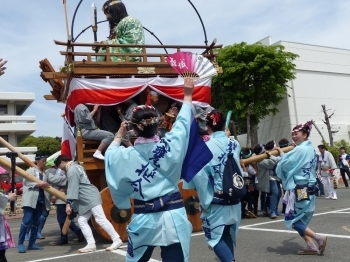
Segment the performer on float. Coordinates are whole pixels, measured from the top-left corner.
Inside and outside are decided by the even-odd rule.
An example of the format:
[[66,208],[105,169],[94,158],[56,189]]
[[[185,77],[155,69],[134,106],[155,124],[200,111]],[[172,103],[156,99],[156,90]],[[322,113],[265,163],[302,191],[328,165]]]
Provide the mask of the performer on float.
[[160,121],[162,120],[163,116],[162,112],[160,111],[156,105],[158,103],[159,99],[159,95],[156,91],[152,90],[149,93],[149,97],[151,105],[152,106],[153,106],[156,112],[158,117],[160,117]]
[[113,133],[103,130],[98,129],[93,118],[99,107],[99,105],[94,105],[93,110],[90,112],[88,108],[83,104],[78,104],[74,110],[74,120],[77,128],[81,129],[81,134],[84,139],[91,140],[97,140],[102,141],[93,155],[96,159],[104,160],[104,155],[103,157],[102,152],[113,140]]
[[204,136],[208,134],[207,129],[206,117],[208,113],[212,111],[214,108],[210,106],[203,108],[197,105],[195,105],[195,109],[196,113],[195,117],[198,124],[199,134],[202,136]]
[[315,166],[317,165],[316,160],[316,154],[311,142],[308,139],[311,129],[312,123],[311,121],[304,124],[300,124],[294,127],[292,131],[292,138],[296,146],[295,149],[285,154],[277,165],[276,172],[278,176],[282,181],[283,187],[286,191],[283,201],[286,203],[285,220],[286,226],[290,229],[295,229],[304,240],[307,245],[305,249],[300,250],[297,254],[302,255],[323,255],[326,245],[327,237],[316,233],[311,230],[308,225],[312,218],[315,208],[315,190],[317,192]]
[[[125,121],[130,121],[132,116],[133,111],[137,105],[131,97],[130,99],[129,99],[125,101],[121,104],[120,105],[116,105],[116,109],[119,117],[122,122]],[[124,105],[127,107],[124,113],[124,115],[122,111]]]
[[225,127],[225,116],[220,110],[214,110],[207,114],[207,130],[209,134],[209,139],[205,142],[213,155],[212,159],[193,179],[190,183],[184,185],[184,189],[195,188],[197,191],[202,211],[201,219],[203,228],[207,242],[221,261],[235,261],[234,251],[234,247],[237,243],[237,234],[241,219],[241,204],[238,198],[236,202],[227,203],[230,201],[222,199],[222,178],[227,158],[227,149],[233,153],[234,159],[239,167],[241,147],[236,140],[228,138],[224,131]]
[[[120,209],[131,209],[130,198],[134,198],[134,214],[130,223],[127,228],[129,237],[126,261],[149,261],[155,246],[160,246],[162,251],[161,255],[163,261],[189,261],[189,251],[192,228],[191,224],[188,220],[178,185],[189,143],[191,124],[194,119],[192,100],[192,95],[194,83],[193,79],[185,79],[184,98],[184,103],[173,126],[171,131],[166,134],[165,138],[160,140],[156,134],[159,118],[153,106],[147,105],[138,106],[135,110],[131,120],[134,130],[138,137],[134,143],[134,147],[121,147],[122,138],[127,134],[126,123],[123,122],[112,143],[106,151],[105,167],[107,180],[114,203]],[[204,163],[201,158],[196,162],[201,169],[210,159],[211,155]],[[197,133],[197,138],[201,140]]]
[[[143,45],[145,41],[143,27],[140,21],[133,17],[128,15],[125,5],[123,4],[121,0],[107,0],[103,6],[102,10],[106,16],[107,20],[109,21],[110,33],[108,40],[101,42],[107,44],[132,44]],[[141,53],[143,48],[137,47],[109,47],[111,53]],[[126,61],[126,58],[121,56],[111,56],[111,60],[114,62],[121,62]],[[129,62],[134,62],[141,61],[141,57],[129,57]],[[97,61],[105,61],[105,56],[97,56]],[[99,49],[99,53],[106,53],[106,49]]]

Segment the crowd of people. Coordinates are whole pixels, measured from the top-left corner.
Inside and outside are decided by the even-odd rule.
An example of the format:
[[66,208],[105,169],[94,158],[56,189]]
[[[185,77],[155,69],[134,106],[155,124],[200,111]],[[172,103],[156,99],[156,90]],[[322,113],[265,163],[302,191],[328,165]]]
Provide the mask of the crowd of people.
[[[292,144],[285,138],[257,145],[253,148],[241,148],[237,141],[228,137],[225,116],[219,109],[195,107],[192,103],[193,79],[185,79],[183,103],[173,102],[164,115],[155,108],[160,94],[152,92],[152,104],[139,106],[131,99],[120,105],[107,107],[79,105],[75,109],[75,122],[85,139],[102,140],[100,145],[94,156],[105,160],[107,181],[114,202],[119,209],[130,209],[130,198],[134,198],[135,210],[131,221],[127,228],[129,235],[128,244],[127,261],[149,261],[155,246],[161,246],[163,261],[188,261],[190,249],[190,235],[193,228],[187,218],[177,183],[182,177],[186,182],[183,188],[196,188],[200,202],[202,225],[208,245],[221,261],[235,261],[235,247],[241,218],[257,218],[260,203],[262,214],[273,219],[284,214],[286,226],[297,231],[306,243],[306,247],[297,253],[301,255],[323,255],[327,241],[326,237],[312,231],[308,226],[315,208],[315,196],[325,196],[323,186],[329,191],[326,199],[337,199],[336,191],[332,184],[333,171],[337,166],[332,154],[326,150],[324,145],[318,145],[318,155],[308,139],[311,129],[310,123],[297,125],[292,131]],[[67,215],[73,219],[70,228],[77,236],[79,241],[86,241],[88,245],[78,250],[82,253],[96,251],[96,245],[88,221],[93,213],[97,223],[109,233],[113,243],[106,251],[114,250],[120,247],[122,243],[118,234],[106,218],[101,205],[101,198],[97,188],[91,184],[83,167],[65,155],[60,155],[55,161],[55,166],[45,171],[46,156],[38,151],[35,158],[35,166],[26,171],[42,181],[37,183],[24,180],[23,193],[23,216],[17,244],[18,252],[24,253],[28,250],[42,250],[36,243],[37,239],[42,237],[41,232],[50,208],[51,196],[43,190],[51,185],[67,194],[67,203],[56,200],[56,207],[58,227],[61,231]],[[243,177],[246,193],[244,197],[235,201],[228,201],[223,194],[224,187],[223,178],[225,163],[229,154],[233,154],[235,160]],[[186,158],[193,139],[190,135],[193,114],[197,122],[198,136],[204,145],[196,144],[200,151],[197,156],[196,171],[190,178],[183,174],[184,166],[193,171]],[[13,246],[12,239],[5,217],[1,216],[0,230],[6,233],[4,239],[0,239],[0,251]],[[341,147],[338,162],[346,187],[348,187],[345,175],[349,173],[349,155]],[[265,159],[245,165],[241,160],[264,154]],[[171,127],[159,134],[159,129],[163,128],[166,114],[171,114]],[[60,237],[53,245],[68,245],[68,237],[62,233]],[[2,195],[2,205],[14,200],[13,193],[6,196]],[[282,149],[291,145],[296,147],[291,151],[285,154]],[[133,146],[128,139],[131,133],[136,139]],[[74,214],[79,214],[78,223],[79,227],[74,223]],[[5,252],[1,251],[2,261],[6,261]],[[278,150],[278,157],[271,154],[272,150]],[[283,195],[283,210],[279,210]],[[28,239],[27,249],[23,244]],[[105,129],[97,129],[97,124]],[[195,155],[195,151],[191,151],[191,156]],[[209,157],[205,157],[206,149]]]
[[[174,110],[175,104],[170,107],[172,113],[176,115],[176,120],[162,138],[157,135],[162,117],[152,105],[137,106],[132,100],[127,103],[128,114],[124,115],[121,106],[113,107],[122,122],[112,139],[105,146],[106,177],[113,201],[119,209],[130,209],[130,198],[134,199],[134,214],[127,228],[129,237],[128,242],[127,261],[149,261],[155,246],[161,246],[163,261],[188,261],[190,250],[190,237],[192,230],[177,183],[182,177],[186,182],[183,188],[195,188],[198,194],[202,213],[201,217],[202,225],[208,245],[221,261],[235,261],[234,247],[237,243],[237,235],[241,218],[254,218],[258,216],[259,205],[264,215],[274,219],[284,214],[286,226],[297,231],[306,243],[306,247],[297,253],[301,255],[323,255],[327,242],[327,238],[311,230],[308,226],[315,208],[315,198],[320,186],[325,185],[331,199],[336,199],[334,189],[328,187],[335,165],[334,157],[319,144],[319,156],[308,139],[311,130],[310,123],[297,125],[292,131],[293,143],[284,138],[277,143],[273,141],[257,145],[253,148],[241,148],[238,142],[228,136],[225,124],[226,120],[222,111],[211,108],[198,110],[192,105],[193,80],[185,79],[183,103]],[[64,155],[58,156],[53,167],[44,172],[46,156],[37,152],[36,166],[27,171],[40,179],[41,183],[24,182],[23,204],[24,214],[18,241],[18,252],[43,249],[35,243],[39,231],[42,211],[46,209],[50,199],[43,189],[51,185],[67,193],[67,204],[57,202],[57,221],[61,230],[65,219],[75,213],[79,213],[78,228],[73,221],[71,228],[81,242],[87,240],[87,245],[78,252],[91,252],[96,250],[95,241],[87,221],[93,213],[96,220],[110,235],[113,242],[107,250],[118,249],[122,243],[118,234],[106,218],[102,209],[100,195],[96,187],[90,183],[84,168]],[[244,197],[235,201],[228,201],[223,194],[224,187],[223,178],[226,160],[229,154],[233,154],[247,190]],[[190,135],[193,114],[199,111],[196,115],[198,137],[205,146],[205,150],[199,142],[195,145],[201,149],[197,157],[197,171],[189,178],[182,174],[185,166],[189,165],[186,158],[193,139]],[[349,157],[342,147],[338,162],[346,175]],[[85,105],[81,105],[86,119],[95,122],[92,116],[100,111],[96,105],[90,112]],[[245,165],[242,160],[264,154],[265,160]],[[62,235],[54,245],[63,245],[68,243],[67,235]],[[136,138],[133,145],[124,141],[131,131]],[[31,227],[27,250],[23,244],[28,227]],[[296,147],[291,151],[284,154],[283,148],[292,145]],[[279,210],[281,197],[283,196],[283,210]],[[271,154],[272,150],[278,150],[278,157]],[[86,127],[90,125],[85,121],[81,121]],[[191,151],[191,156],[195,155],[195,151]],[[205,152],[210,155],[206,159]]]

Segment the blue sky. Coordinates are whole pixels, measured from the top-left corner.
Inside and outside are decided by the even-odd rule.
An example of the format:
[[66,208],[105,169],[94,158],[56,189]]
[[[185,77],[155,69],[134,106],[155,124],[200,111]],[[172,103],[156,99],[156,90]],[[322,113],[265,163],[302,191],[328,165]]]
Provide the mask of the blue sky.
[[[350,23],[350,1],[344,0],[319,0],[315,1],[295,0],[217,0],[213,1],[201,0],[191,0],[201,15],[205,25],[209,42],[216,38],[220,44],[229,45],[243,41],[253,43],[268,36],[272,37],[273,43],[280,40],[341,48],[350,49],[350,36],[347,31]],[[50,93],[51,87],[40,78],[39,60],[48,58],[52,65],[56,67],[63,65],[64,59],[58,52],[64,50],[54,44],[53,39],[65,41],[67,38],[62,0],[36,0],[32,1],[2,0],[0,12],[0,56],[8,61],[6,73],[0,79],[0,91],[11,92],[34,92],[37,98],[24,115],[36,115],[37,130],[34,136],[61,136],[62,130],[62,120],[61,116],[65,105],[50,101],[46,101],[42,96]],[[199,45],[204,44],[204,36],[200,22],[195,12],[187,0],[124,0],[129,14],[136,17],[165,44],[192,44]],[[79,9],[75,20],[74,31],[75,36],[91,23],[90,7],[93,1],[84,0]],[[108,34],[108,23],[99,24],[98,33],[98,41],[104,40]],[[79,0],[67,0],[69,23],[70,28],[73,13]],[[93,42],[93,35],[91,29],[87,31],[79,38],[78,42]],[[98,20],[106,19],[101,10],[104,0],[94,0],[98,13]],[[146,32],[146,44],[158,44],[153,36]]]

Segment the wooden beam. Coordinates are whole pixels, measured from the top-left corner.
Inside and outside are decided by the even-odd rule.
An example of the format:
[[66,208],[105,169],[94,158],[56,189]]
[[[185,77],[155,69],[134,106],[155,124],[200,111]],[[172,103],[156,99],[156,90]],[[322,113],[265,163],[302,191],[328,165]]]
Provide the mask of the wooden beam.
[[[100,47],[107,47],[105,46],[114,47],[129,47],[150,48],[159,48],[164,49],[162,48],[167,48],[178,49],[176,48],[183,49],[205,49],[205,50],[210,46],[203,45],[143,45],[123,44],[112,44],[92,43],[81,43],[73,42],[75,43],[70,43],[70,46],[80,46],[91,47],[95,46]],[[68,44],[69,43],[61,41],[55,40],[54,41],[56,45],[58,45],[67,46]],[[215,42],[213,46],[211,46],[214,49],[220,48],[224,45],[220,44],[215,46]]]
[[56,99],[53,95],[49,94],[50,95],[44,95],[44,98],[47,100],[56,100]]
[[67,78],[67,74],[63,73],[55,72],[41,72],[41,76],[46,79],[58,79]]

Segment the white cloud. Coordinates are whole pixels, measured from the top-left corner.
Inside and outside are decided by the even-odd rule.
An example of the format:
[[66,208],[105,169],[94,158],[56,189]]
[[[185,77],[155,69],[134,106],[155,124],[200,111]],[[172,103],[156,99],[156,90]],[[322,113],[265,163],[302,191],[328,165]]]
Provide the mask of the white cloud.
[[[272,36],[275,42],[282,40],[342,48],[350,48],[350,36],[347,32],[350,21],[350,1],[336,0],[321,0],[315,1],[293,0],[249,0],[245,1],[231,0],[217,0],[213,1],[197,0],[191,0],[199,12],[205,25],[209,43],[216,37],[219,43],[227,45],[242,41],[253,43],[267,36]],[[43,95],[50,93],[51,87],[40,79],[39,59],[48,58],[51,64],[58,67],[63,64],[64,58],[58,53],[64,48],[54,45],[53,39],[65,41],[67,39],[62,0],[9,1],[2,1],[0,12],[1,21],[0,34],[0,56],[8,60],[7,70],[5,75],[0,78],[0,91],[35,92],[36,100],[25,114],[37,116],[37,132],[33,135],[61,136],[62,123],[60,115],[63,111],[64,105],[51,101],[44,100]],[[204,44],[204,37],[201,24],[195,12],[188,1],[184,0],[124,0],[129,14],[136,17],[165,44]],[[84,0],[81,5],[76,17],[74,29],[75,37],[91,23],[90,9],[91,1]],[[99,24],[98,36],[99,40],[105,39],[108,34],[108,23]],[[70,18],[69,27],[78,0],[67,0],[68,14]],[[79,38],[78,42],[92,42],[93,36],[90,28]],[[98,20],[106,19],[100,9],[105,0],[94,0],[98,10]],[[156,39],[146,32],[146,44],[157,44]]]

